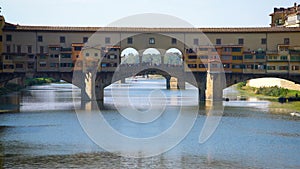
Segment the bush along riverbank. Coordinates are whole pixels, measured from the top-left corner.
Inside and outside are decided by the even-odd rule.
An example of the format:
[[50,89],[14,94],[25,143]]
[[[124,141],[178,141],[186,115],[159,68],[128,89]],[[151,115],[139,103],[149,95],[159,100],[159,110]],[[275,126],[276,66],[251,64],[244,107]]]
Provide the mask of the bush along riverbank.
[[13,83],[8,83],[3,87],[0,88],[0,95],[4,95],[12,92],[18,91],[26,87],[26,86],[41,85],[43,84],[56,83],[60,81],[53,78],[30,78],[25,80],[25,86],[23,86]]
[[27,79],[25,80],[25,84],[26,86],[41,85],[43,84],[56,83],[60,81],[53,78],[29,78],[31,79]]
[[252,87],[246,85],[246,82],[242,82],[237,84],[237,89],[244,92],[245,93],[247,93],[252,96],[264,97],[264,95],[266,99],[271,99],[271,100],[275,99],[278,100],[278,98],[293,98],[300,97],[300,91],[292,90],[287,89],[276,86],[270,87],[262,87],[258,88]]
[[[258,88],[252,87],[245,85],[248,83],[244,82],[242,82],[237,84],[237,88],[241,94],[242,95],[246,97],[255,97],[262,100],[267,100],[271,101],[271,103],[270,108],[283,109],[291,110],[286,112],[295,111],[300,111],[300,91],[287,89],[276,86],[272,87],[262,87]],[[282,113],[284,112],[280,112],[278,113]]]

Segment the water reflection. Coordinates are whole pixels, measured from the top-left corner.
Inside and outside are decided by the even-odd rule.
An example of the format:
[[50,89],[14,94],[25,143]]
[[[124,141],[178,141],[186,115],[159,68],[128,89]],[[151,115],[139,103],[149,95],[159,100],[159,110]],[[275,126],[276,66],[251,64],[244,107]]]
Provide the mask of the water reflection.
[[[248,101],[234,101],[224,102],[225,108],[220,124],[211,138],[201,145],[198,141],[199,137],[210,107],[216,107],[203,102],[199,107],[199,112],[194,126],[188,135],[179,145],[167,152],[156,157],[138,159],[122,157],[105,151],[93,143],[82,129],[76,117],[75,108],[81,109],[80,90],[76,91],[74,104],[72,96],[72,86],[68,84],[52,84],[44,86],[35,86],[18,94],[19,102],[10,99],[15,95],[0,97],[2,106],[13,105],[20,103],[20,113],[0,113],[0,164],[5,168],[299,168],[300,119],[293,118],[289,116],[270,114],[269,102],[252,100]],[[187,98],[180,97],[177,90],[172,91],[164,90],[163,81],[152,80],[148,87],[146,81],[130,85],[136,87],[130,92],[137,97],[146,97],[150,91],[144,89],[153,87],[164,91],[168,97],[168,102],[171,106],[167,108],[165,113],[157,120],[147,126],[130,123],[117,112],[112,101],[110,88],[106,88],[103,115],[108,123],[120,132],[135,137],[146,137],[156,135],[170,126],[176,118],[177,105],[181,104],[192,107],[199,103],[194,96],[194,89],[183,91]],[[118,95],[122,98],[122,89]]]
[[2,96],[0,98],[0,113],[11,112],[20,112],[20,100],[22,96],[18,93],[11,93],[13,94]]

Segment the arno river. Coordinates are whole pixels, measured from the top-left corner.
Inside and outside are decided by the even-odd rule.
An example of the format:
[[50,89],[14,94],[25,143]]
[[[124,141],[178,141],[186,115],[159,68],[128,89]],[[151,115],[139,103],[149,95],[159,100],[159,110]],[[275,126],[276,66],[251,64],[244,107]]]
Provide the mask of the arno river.
[[[106,151],[92,142],[80,126],[74,109],[80,107],[80,89],[74,92],[71,85],[62,83],[30,87],[20,92],[0,97],[0,110],[15,109],[20,111],[12,113],[0,113],[0,168],[81,168],[300,168],[300,118],[288,115],[272,113],[268,101],[251,100],[247,101],[234,101],[224,102],[224,112],[221,120],[215,132],[203,145],[198,142],[199,134],[205,120],[205,106],[200,106],[198,115],[195,124],[185,139],[172,149],[160,155],[147,158],[133,158],[123,157]],[[129,93],[132,97],[131,104],[137,107],[148,104],[139,100],[147,96],[152,89],[160,89],[167,98],[167,106],[161,118],[157,119],[159,125],[141,127],[133,123],[128,124],[114,107],[110,87],[106,88],[104,106],[106,107],[102,112],[107,121],[115,128],[121,130],[126,134],[142,133],[142,136],[149,136],[157,134],[173,123],[176,110],[178,106],[190,106],[197,105],[196,89],[188,85],[186,90],[180,92],[176,90],[165,90],[164,80],[151,80],[139,79],[123,85],[116,84],[121,98],[123,90],[131,89]],[[238,93],[234,88],[225,89],[225,95],[235,98]]]

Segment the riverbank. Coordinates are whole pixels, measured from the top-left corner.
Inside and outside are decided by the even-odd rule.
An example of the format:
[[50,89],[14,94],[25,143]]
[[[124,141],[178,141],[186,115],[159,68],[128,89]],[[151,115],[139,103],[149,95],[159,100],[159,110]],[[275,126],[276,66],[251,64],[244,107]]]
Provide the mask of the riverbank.
[[5,86],[0,88],[0,96],[3,95],[18,91],[19,91],[27,86],[42,85],[44,84],[57,83],[60,81],[53,78],[30,78],[25,80],[25,86],[20,85],[13,83],[7,83]]
[[240,93],[243,97],[255,97],[261,100],[267,100],[271,102],[270,106],[269,107],[271,112],[273,113],[280,114],[284,114],[293,112],[297,111],[300,112],[300,101],[280,103],[279,100],[278,102],[279,97],[300,97],[300,91],[292,90],[276,87],[265,87],[259,88],[251,87],[247,86],[245,82],[241,82],[236,85],[237,86],[236,88]]

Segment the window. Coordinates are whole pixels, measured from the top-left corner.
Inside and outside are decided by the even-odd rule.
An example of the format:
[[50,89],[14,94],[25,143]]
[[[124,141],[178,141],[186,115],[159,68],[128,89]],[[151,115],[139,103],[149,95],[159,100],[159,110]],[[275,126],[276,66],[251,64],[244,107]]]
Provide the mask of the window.
[[110,37],[105,37],[105,44],[110,44],[111,42],[111,41]]
[[197,64],[188,64],[188,67],[191,68],[197,68]]
[[216,44],[219,45],[221,44],[221,39],[217,38],[219,39],[216,39]]
[[265,59],[265,55],[256,55],[256,59]]
[[291,70],[299,70],[299,66],[293,65],[291,66]]
[[200,51],[208,51],[208,48],[199,48]]
[[127,44],[133,44],[133,39],[134,38],[131,37],[127,38]]
[[17,45],[17,53],[20,54],[21,52],[21,45]]
[[197,59],[197,55],[191,55],[187,57],[190,59]]
[[300,61],[300,56],[291,56],[291,59],[289,60],[294,61]]
[[40,53],[44,53],[44,46],[40,46]]
[[76,51],[81,51],[82,47],[80,46],[75,46],[74,49]]
[[253,59],[253,56],[251,55],[244,55],[244,58],[247,59]]
[[88,51],[85,55],[85,56],[89,56],[89,55]]
[[53,58],[59,58],[59,54],[51,54],[50,57]]
[[239,38],[238,40],[238,44],[241,45],[245,44],[244,43],[244,39],[243,38]]
[[34,57],[33,53],[32,55],[31,53],[29,56],[28,54],[28,58],[33,59]]
[[289,58],[286,56],[280,56],[280,60],[287,60]]
[[215,64],[213,63],[209,65],[212,67],[210,68],[219,68],[220,67],[219,64]]
[[249,65],[246,65],[246,69],[253,69],[255,67],[251,64],[247,64]]
[[155,38],[149,38],[149,44],[155,44]]
[[12,41],[12,35],[8,34],[6,36],[6,41]]
[[43,42],[43,36],[38,36],[38,42]]
[[65,43],[66,39],[64,36],[60,36],[60,43]]
[[267,70],[276,70],[276,67],[274,66],[267,66]]
[[9,55],[5,55],[5,60],[12,60],[12,57]]
[[196,37],[193,41],[194,45],[199,45],[199,39],[197,38]]
[[62,55],[61,53],[61,58],[71,58],[71,54],[69,53],[63,53]]
[[232,60],[242,60],[243,57],[241,56],[232,56]]
[[262,38],[261,40],[261,44],[263,44],[263,45],[267,44],[267,39],[266,38]]
[[28,46],[27,48],[27,52],[30,53],[32,53],[32,46]]
[[290,43],[290,39],[288,38],[284,38],[284,43],[285,45],[289,45]]
[[288,66],[279,66],[279,70],[288,70]]
[[88,41],[88,37],[83,37],[83,43],[89,42]]
[[226,47],[222,49],[224,50],[222,51],[227,52],[231,52],[231,48],[227,47]]
[[242,50],[242,48],[238,47],[233,47],[232,50],[232,52],[241,52]]
[[10,45],[7,45],[6,48],[6,52],[9,53],[11,52],[11,48]]
[[223,68],[230,68],[230,64],[223,64]]
[[201,61],[203,59],[208,59],[208,56],[200,56]]
[[57,63],[50,63],[50,67],[54,68],[52,67],[57,68],[58,68],[59,64]]
[[171,44],[177,44],[177,39],[176,38],[172,38],[171,40]]
[[47,59],[46,55],[40,55],[40,59]]
[[257,65],[255,65],[255,69],[262,70],[266,69],[265,68],[265,65],[261,64]]
[[16,68],[22,69],[23,68],[23,64],[19,63],[16,63]]
[[41,67],[46,67],[47,66],[46,62],[40,62],[39,65]]
[[60,63],[60,67],[74,67],[74,64],[72,63]]
[[0,42],[2,42],[2,35],[0,35]]
[[268,56],[268,60],[277,60],[277,56]]
[[208,65],[206,64],[199,64],[199,68],[207,68]]
[[234,69],[241,69],[243,67],[240,65],[233,64],[232,67]]
[[110,59],[117,59],[117,55],[114,55],[112,54],[107,57]]
[[221,59],[224,60],[231,60],[231,56],[221,56]]
[[34,69],[34,62],[29,62],[27,66],[28,69]]

